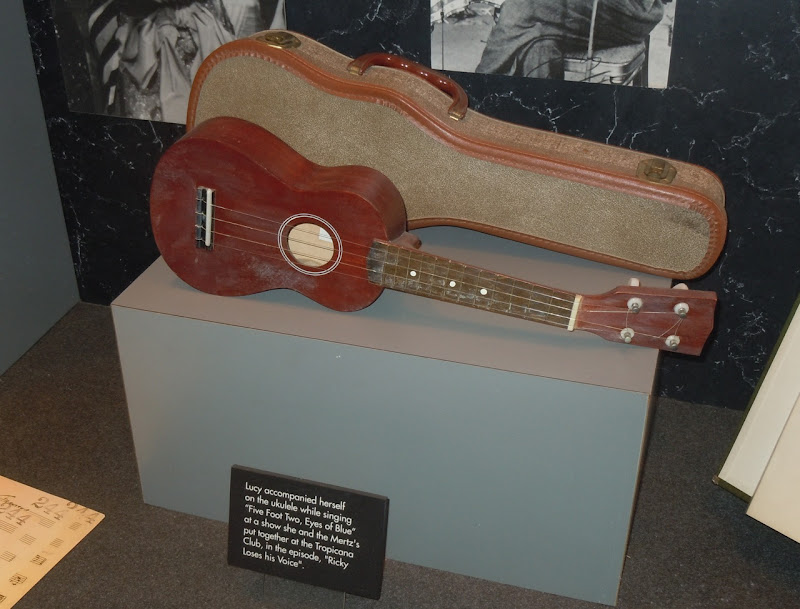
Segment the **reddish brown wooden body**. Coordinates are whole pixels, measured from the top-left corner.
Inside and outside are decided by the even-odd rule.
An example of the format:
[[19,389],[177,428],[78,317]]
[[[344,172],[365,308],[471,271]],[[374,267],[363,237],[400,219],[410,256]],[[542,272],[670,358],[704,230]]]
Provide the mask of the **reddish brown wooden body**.
[[[364,259],[374,239],[394,240],[402,235],[405,228],[405,212],[400,194],[386,177],[367,167],[324,168],[307,161],[266,130],[238,119],[219,117],[198,125],[165,153],[157,166],[151,189],[151,216],[155,240],[166,262],[180,278],[199,290],[220,295],[245,295],[277,288],[291,288],[330,308],[345,311],[358,310],[372,303],[383,289],[367,282]],[[299,272],[284,259],[287,231],[301,222],[317,223],[313,217],[328,221],[339,239],[333,238],[334,261],[341,257],[336,268],[310,269],[317,274]],[[195,246],[195,202],[197,186],[216,189],[214,246],[207,250]]]

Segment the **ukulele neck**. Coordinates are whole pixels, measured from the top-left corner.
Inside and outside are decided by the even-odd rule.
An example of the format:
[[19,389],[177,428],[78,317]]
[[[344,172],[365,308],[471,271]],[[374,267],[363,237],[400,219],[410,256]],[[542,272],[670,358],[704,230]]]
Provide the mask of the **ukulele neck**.
[[551,288],[454,261],[446,258],[381,241],[374,241],[367,257],[368,280],[372,283],[387,288],[524,319],[569,330],[573,329],[580,299],[576,294]]

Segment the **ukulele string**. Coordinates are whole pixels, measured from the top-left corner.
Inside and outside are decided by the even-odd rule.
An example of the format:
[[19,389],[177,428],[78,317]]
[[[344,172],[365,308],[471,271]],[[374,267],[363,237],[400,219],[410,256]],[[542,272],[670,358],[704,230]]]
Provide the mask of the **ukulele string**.
[[[533,303],[559,309],[571,313],[573,301],[569,299],[560,297],[553,294],[549,295],[542,293],[543,286],[531,288],[523,288],[528,290],[527,298]],[[270,224],[277,225],[279,221],[215,204],[215,208],[237,213]],[[277,236],[276,232],[220,218],[215,218],[215,222],[227,223],[272,236]],[[273,248],[278,246],[212,230],[212,234],[218,234],[232,238],[250,242],[256,245]],[[309,242],[298,239],[292,239],[298,243],[328,252],[333,250],[332,246],[321,245],[317,242]],[[298,232],[316,237],[319,233],[315,230],[307,230],[299,225],[292,229],[292,233]],[[341,240],[343,244],[347,243],[364,250],[368,250],[372,248],[361,243],[345,240]],[[306,253],[305,257],[317,260],[323,264],[329,261],[329,257],[319,257]],[[547,303],[533,299],[532,294],[550,300]],[[482,286],[467,282],[463,282],[467,287],[478,289]],[[339,263],[361,270],[362,266],[343,262]],[[445,276],[430,274],[431,277],[444,280],[451,279]],[[502,295],[512,297],[513,293],[493,290]],[[366,264],[367,255],[354,255],[362,258]],[[249,253],[257,255],[254,251]],[[562,305],[557,302],[566,303]],[[570,318],[567,314],[566,319]]]
[[[672,311],[640,311],[634,314],[627,306],[624,310],[616,310],[586,309],[586,312],[593,314],[618,314],[625,313],[625,323],[624,327],[630,327],[630,321],[631,315],[640,315],[644,313],[649,316],[656,315],[675,315]],[[683,319],[679,317],[678,321],[659,335],[646,334],[639,330],[638,333],[651,338],[657,339],[676,333],[682,323]],[[584,322],[584,326],[592,325],[600,328],[617,330],[617,326],[608,326],[596,324],[595,322]]]
[[[282,261],[284,259],[279,255],[271,255],[264,253],[258,253],[224,244],[215,243],[215,247],[219,247],[236,251],[251,255],[257,255],[276,260]],[[622,328],[618,326],[613,326],[594,322],[584,321],[582,326],[615,331],[620,331]],[[674,333],[683,321],[679,320],[676,324],[660,335],[649,334],[639,331],[636,333],[653,339],[657,339],[662,338],[669,333]],[[249,240],[242,238],[221,233],[216,233],[220,235],[251,242],[264,247],[277,250],[278,247],[270,244]],[[572,316],[568,314],[548,313],[551,317],[568,321]],[[571,308],[553,304],[551,308],[556,308],[571,313]],[[363,271],[363,267],[340,262],[340,266],[346,266]],[[360,279],[364,276],[340,271],[340,274]],[[605,313],[615,313],[619,314],[626,313],[627,309],[625,311],[621,310],[615,311],[602,311]],[[540,301],[535,301],[531,298],[531,304],[545,305],[545,303]],[[469,287],[477,289],[479,287],[474,284],[467,284]],[[660,312],[651,312],[647,314],[657,314]]]
[[[644,332],[638,329],[635,334],[647,337],[653,339],[660,339],[676,332],[681,323],[682,322],[678,322],[661,334],[657,335]],[[588,322],[584,320],[581,325],[582,328],[589,328],[589,327],[616,331],[620,331],[624,328],[591,322]],[[618,312],[622,314],[622,311]]]
[[[615,314],[630,313],[630,310],[626,308],[625,310],[619,309],[605,310],[593,309],[585,309],[589,312],[596,314]],[[643,312],[649,315],[674,315],[675,313],[671,311],[648,311],[644,310]]]
[[[539,295],[533,290],[529,290],[530,294],[526,296],[517,293],[516,297],[527,298],[528,305],[537,305],[543,308],[539,309],[531,308],[531,312],[547,313],[550,317],[567,321],[569,320],[572,307],[568,307],[535,299],[533,295]],[[259,253],[219,243],[215,243],[215,247],[237,251],[250,255],[255,255],[278,261],[283,261],[283,257],[277,254]],[[345,272],[341,269],[338,274],[359,279],[364,279],[363,275]],[[356,270],[363,270],[365,267],[341,262],[339,266],[349,267]],[[461,281],[462,285],[477,291],[480,286],[466,281]],[[258,242],[254,242],[261,246],[273,249],[278,251],[278,247]],[[442,276],[438,276],[431,275],[432,277],[445,278]],[[225,236],[232,236],[222,233],[216,233]],[[563,312],[559,313],[553,312],[554,310]],[[545,311],[544,308],[547,308],[551,311]],[[491,311],[494,309],[488,308],[486,309]],[[425,292],[416,292],[424,294],[425,296]],[[508,307],[512,307],[511,302]],[[251,241],[244,239],[240,239],[246,241]],[[410,290],[406,290],[412,293],[414,293]],[[437,286],[443,288],[445,286]]]
[[[528,288],[531,294],[536,293],[541,297],[550,299],[549,305],[558,307],[566,311],[571,312],[573,300],[553,295],[546,295],[541,293],[541,289],[550,289],[541,287],[539,288]],[[271,236],[277,236],[277,233],[270,230],[256,227],[219,218],[215,218],[215,222],[222,222]],[[239,214],[274,225],[279,225],[278,221],[215,204],[215,208]],[[332,252],[332,246],[321,245],[317,242],[309,242],[294,238],[297,243],[328,252]],[[301,224],[292,229],[291,233],[302,233],[316,238],[318,234],[317,230],[304,229]],[[231,238],[243,240],[267,247],[277,247],[268,243],[264,243],[215,231],[211,233],[226,235]],[[372,248],[361,243],[342,239],[342,244],[348,244],[367,251]],[[307,253],[305,257],[316,260],[323,264],[328,262],[330,258],[321,256],[318,257]],[[430,275],[438,279],[446,280],[451,278],[441,275]],[[469,287],[478,289],[482,286],[474,284],[465,284]],[[512,296],[514,294],[495,291],[500,294]],[[361,269],[360,265],[348,264],[354,268]],[[563,305],[553,304],[553,301],[564,303]],[[546,303],[539,301],[534,302],[544,305]],[[364,255],[363,259],[365,263],[368,257]],[[532,298],[529,294],[528,298]]]
[[[571,312],[573,301],[569,299],[556,296],[555,294],[547,295],[541,291],[548,288],[538,287],[540,288],[523,288],[529,290],[528,298],[537,304],[545,305],[546,303],[542,301],[533,301],[531,294],[536,294],[541,297],[550,299],[548,306],[556,307],[568,312]],[[323,245],[316,241],[305,241],[294,237],[291,240],[299,244],[320,250],[327,253],[334,251],[332,245]],[[222,219],[214,219],[216,221],[237,226],[271,236],[277,236],[277,233],[266,229],[257,228],[244,224]],[[212,231],[212,233],[246,241],[266,247],[278,247],[271,244],[248,239],[216,231]],[[302,233],[316,238],[318,234],[317,230],[304,229],[301,224],[292,229],[291,234]],[[310,253],[304,253],[304,257],[315,260],[323,264],[329,261],[331,257],[323,256],[315,256]],[[343,245],[346,243],[368,251],[372,248],[361,243],[346,240],[342,240]],[[262,218],[243,212],[237,212],[274,224],[278,224],[278,222],[270,219]],[[431,278],[447,280],[452,278],[448,276],[430,274]],[[503,292],[497,289],[493,290],[495,294],[514,296],[509,292]],[[483,286],[463,282],[468,287],[478,289]],[[342,262],[340,263],[358,269],[362,268],[360,265],[350,264]],[[368,257],[364,255],[363,259],[365,263]],[[216,206],[221,209],[229,209],[224,207]],[[526,297],[525,295],[516,294],[519,296]],[[352,253],[349,249],[347,253]],[[569,319],[569,315],[565,318]],[[408,261],[410,264],[410,257]]]
[[[276,220],[251,214],[234,209],[214,204],[214,208],[232,212],[243,215],[256,220],[277,226],[282,223]],[[246,229],[258,232],[262,232],[268,235],[276,235],[277,233],[267,229],[263,229],[248,225],[234,222],[230,220],[219,219],[215,217],[214,222],[218,221],[239,226]],[[314,236],[317,236],[317,231],[303,229],[300,224],[292,229],[293,232],[300,232]],[[343,244],[352,245],[358,247],[367,248],[361,243],[345,240],[341,240]]]
[[[527,298],[529,304],[542,306],[554,310],[563,312],[563,314],[549,313],[554,317],[569,320],[573,303],[566,299],[544,294],[536,288],[529,288],[517,285],[517,289],[525,290],[527,294],[515,294],[496,289],[494,292],[503,296]],[[280,250],[279,246],[226,233],[213,229],[213,234],[249,243],[272,250]],[[280,257],[229,246],[216,242],[214,247],[221,247],[238,251],[251,255],[266,256],[275,260],[282,260],[282,256]],[[355,254],[350,257],[363,258],[364,265],[355,264],[343,261],[339,265],[360,271],[365,269],[367,257]],[[461,280],[461,285],[477,291],[483,286],[466,280]],[[296,240],[300,243],[330,252],[332,248],[314,243]],[[431,278],[442,280],[442,282],[454,279],[448,276],[427,273]],[[324,258],[305,253],[305,257],[318,260],[323,264],[329,261],[328,257]],[[352,273],[341,273],[348,276],[363,279],[363,275]],[[537,300],[537,297],[546,299],[549,301]],[[261,230],[270,234],[276,234]]]
[[[542,293],[539,288],[525,288],[529,292],[528,296],[516,294],[529,300],[530,304],[540,305],[552,310],[546,313],[554,318],[566,320],[571,319],[572,302],[568,299]],[[272,236],[277,236],[276,232],[220,218],[214,218],[217,221]],[[247,242],[266,248],[279,249],[276,245],[216,231],[212,233]],[[278,221],[218,205],[216,209],[222,209],[250,217],[277,226]],[[327,252],[333,252],[333,247],[296,238],[291,239],[299,244]],[[652,338],[661,338],[676,331],[680,327],[682,319],[659,335],[647,334],[639,330],[638,334]],[[621,327],[584,321],[583,326],[618,331]],[[625,326],[628,326],[630,310],[626,308],[619,310],[592,311],[591,313],[626,314]],[[318,237],[318,231],[307,229],[299,225],[293,228],[292,233],[300,233]],[[323,264],[329,261],[328,257],[315,256],[305,252],[305,258],[317,260]],[[341,242],[366,250],[372,249],[361,243],[345,240]],[[221,246],[252,255],[266,255],[225,245]],[[363,266],[342,261],[339,266],[346,266],[361,271]],[[477,291],[482,286],[462,280],[462,285]],[[442,275],[428,274],[431,278],[447,281],[451,277]],[[514,294],[495,289],[493,293],[512,298]],[[649,315],[670,315],[670,311],[645,312]],[[362,275],[340,272],[345,275],[363,279]],[[534,295],[547,299],[549,301],[534,300]],[[266,256],[276,260],[283,260],[280,256]],[[553,313],[552,309],[561,310],[564,314]],[[553,301],[568,303],[563,305]],[[357,254],[353,254],[357,258],[362,258]],[[368,256],[363,256],[364,263]],[[411,263],[410,257],[406,262]]]
[[[271,255],[264,253],[257,254],[251,251],[238,248],[229,245],[221,244],[215,244],[215,247],[237,251],[250,255],[257,255],[275,260],[284,261],[281,255]],[[591,322],[584,321],[582,326],[615,331],[619,331],[623,328],[617,326],[613,326]],[[637,333],[649,338],[658,339],[667,334],[671,330],[668,330],[661,335],[646,334],[640,331]],[[568,321],[571,315],[562,315],[550,313],[551,317]],[[363,276],[339,271],[341,275],[352,277],[363,280]],[[277,249],[277,246],[272,246],[268,244],[258,243],[261,245]],[[362,268],[354,265],[347,265],[343,263],[343,265],[360,269]],[[609,313],[623,313],[623,311],[606,311]],[[677,329],[681,322],[677,322],[673,328]],[[561,307],[565,311],[572,310],[565,307]],[[531,301],[535,304],[545,304],[540,302]]]
[[[636,330],[636,334],[642,335],[649,338],[658,339],[663,338],[671,334],[676,334],[684,320],[680,317],[677,322],[658,335],[646,333],[640,330]],[[583,327],[589,327],[619,331],[625,327],[629,327],[629,319],[627,314],[624,327],[614,326],[583,320],[581,323]],[[619,314],[628,313],[629,309],[621,310],[587,310],[585,311],[593,314],[597,313],[608,314]],[[674,315],[674,312],[664,311],[641,311],[635,315]]]

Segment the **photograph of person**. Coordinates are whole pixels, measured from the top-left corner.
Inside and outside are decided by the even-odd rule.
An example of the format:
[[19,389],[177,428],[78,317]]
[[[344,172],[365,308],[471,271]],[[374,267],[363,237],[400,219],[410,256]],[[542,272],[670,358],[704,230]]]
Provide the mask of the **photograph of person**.
[[71,110],[174,123],[185,122],[191,83],[202,61],[220,45],[266,29],[285,27],[284,0],[53,0],[62,65]]
[[667,85],[676,2],[668,0],[431,0],[432,67],[445,70],[613,84],[633,85],[663,88]]

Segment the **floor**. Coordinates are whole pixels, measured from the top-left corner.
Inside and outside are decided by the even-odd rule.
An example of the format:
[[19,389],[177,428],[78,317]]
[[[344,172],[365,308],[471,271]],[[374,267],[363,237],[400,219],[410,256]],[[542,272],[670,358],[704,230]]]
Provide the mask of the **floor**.
[[[603,606],[394,562],[387,563],[381,601],[374,601],[257,574],[226,565],[227,524],[152,507],[142,503],[110,308],[80,303],[0,378],[0,474],[103,512],[107,518],[16,605],[19,609],[207,607],[247,609],[252,607],[307,608],[359,607],[465,609],[481,607],[590,609]],[[661,399],[657,404],[618,602],[619,608],[800,608],[800,546],[745,515],[745,503],[710,482],[736,435],[742,412]]]

